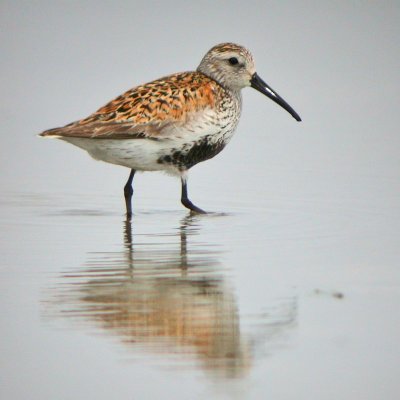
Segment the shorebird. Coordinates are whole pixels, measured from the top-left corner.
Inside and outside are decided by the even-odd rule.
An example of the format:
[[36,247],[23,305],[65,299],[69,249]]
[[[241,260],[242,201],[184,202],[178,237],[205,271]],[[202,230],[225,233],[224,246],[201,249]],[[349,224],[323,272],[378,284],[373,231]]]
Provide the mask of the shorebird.
[[206,213],[202,209],[194,205],[188,197],[187,184],[188,170],[198,163],[216,156],[232,138],[240,117],[242,105],[241,88],[252,87],[268,97],[287,111],[298,121],[302,120],[291,106],[260,78],[256,71],[252,55],[245,47],[231,43],[224,43],[215,46],[208,51],[201,61],[196,71],[177,73],[131,89],[108,103],[86,118],[71,123],[65,126],[44,131],[39,136],[61,139],[85,150],[95,159],[130,168],[130,175],[124,187],[124,193],[127,217],[132,215],[131,199],[133,194],[132,183],[136,171],[164,171],[181,177],[181,203],[187,208],[196,213]]

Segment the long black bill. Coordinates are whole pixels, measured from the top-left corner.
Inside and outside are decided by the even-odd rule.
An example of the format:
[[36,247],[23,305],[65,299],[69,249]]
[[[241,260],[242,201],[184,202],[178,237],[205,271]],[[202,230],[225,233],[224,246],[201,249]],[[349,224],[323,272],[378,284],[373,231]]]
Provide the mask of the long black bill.
[[255,73],[254,73],[250,82],[252,87],[267,96],[282,107],[292,115],[297,121],[301,121],[300,117],[288,103],[281,97],[270,87]]

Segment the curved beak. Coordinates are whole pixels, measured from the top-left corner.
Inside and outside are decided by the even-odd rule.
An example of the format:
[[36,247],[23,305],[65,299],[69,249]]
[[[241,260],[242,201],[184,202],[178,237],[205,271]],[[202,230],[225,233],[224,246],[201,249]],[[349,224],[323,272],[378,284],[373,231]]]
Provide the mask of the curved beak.
[[291,114],[297,121],[301,121],[300,117],[288,103],[281,97],[270,87],[255,73],[254,73],[250,81],[252,87],[268,97],[276,103],[278,104]]

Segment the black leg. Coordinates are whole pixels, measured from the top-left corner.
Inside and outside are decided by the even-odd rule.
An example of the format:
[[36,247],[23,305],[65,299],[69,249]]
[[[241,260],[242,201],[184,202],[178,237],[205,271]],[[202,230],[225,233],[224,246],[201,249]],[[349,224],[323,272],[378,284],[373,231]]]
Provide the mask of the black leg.
[[181,179],[182,186],[181,203],[187,208],[194,212],[202,214],[206,214],[206,212],[196,206],[189,200],[187,190],[187,181],[185,176],[182,176]]
[[133,193],[132,182],[134,176],[136,171],[132,168],[128,179],[124,187],[124,194],[126,206],[126,213],[128,219],[132,216],[132,210],[131,201]]

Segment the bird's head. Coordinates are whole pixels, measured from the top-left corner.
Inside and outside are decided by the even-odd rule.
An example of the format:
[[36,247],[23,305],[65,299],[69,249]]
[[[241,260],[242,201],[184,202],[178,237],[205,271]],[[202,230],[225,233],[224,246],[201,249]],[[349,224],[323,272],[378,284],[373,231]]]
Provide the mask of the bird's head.
[[253,57],[249,51],[244,47],[233,43],[224,43],[215,46],[209,50],[203,58],[197,70],[213,79],[227,89],[234,91],[239,91],[245,87],[250,86],[267,96],[282,107],[292,115],[297,121],[301,121],[300,117],[286,101],[282,98],[257,75]]

